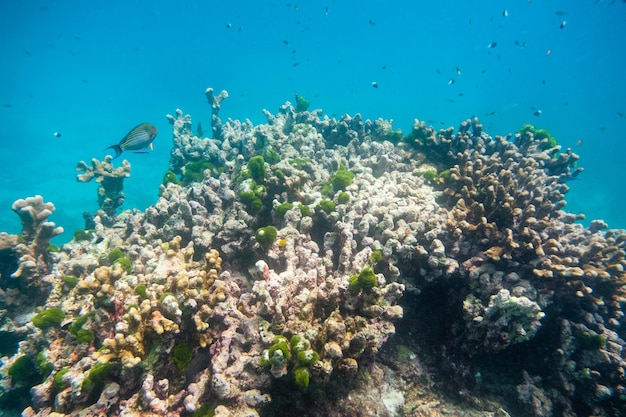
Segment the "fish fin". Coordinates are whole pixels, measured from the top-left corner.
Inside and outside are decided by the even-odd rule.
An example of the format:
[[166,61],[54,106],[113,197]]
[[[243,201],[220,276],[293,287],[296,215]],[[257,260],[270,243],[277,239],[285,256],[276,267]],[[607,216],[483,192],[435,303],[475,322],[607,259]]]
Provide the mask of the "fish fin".
[[154,149],[154,147],[152,141],[149,145],[150,150],[153,151]]
[[113,149],[115,152],[115,156],[114,154],[113,159],[117,158],[123,151],[122,150],[120,146],[121,145],[112,145],[112,146],[105,148],[108,149]]
[[133,153],[142,154],[146,154],[149,152],[145,151],[133,151]]

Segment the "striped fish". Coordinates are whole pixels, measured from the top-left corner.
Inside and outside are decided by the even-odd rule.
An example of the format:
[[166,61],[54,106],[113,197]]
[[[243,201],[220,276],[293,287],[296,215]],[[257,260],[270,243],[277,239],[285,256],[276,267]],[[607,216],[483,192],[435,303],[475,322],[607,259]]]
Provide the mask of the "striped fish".
[[113,149],[116,153],[113,159],[117,158],[123,151],[135,151],[139,153],[145,152],[145,148],[153,149],[152,143],[158,132],[157,128],[153,125],[149,123],[142,123],[134,128],[126,134],[119,144],[113,145],[105,149]]

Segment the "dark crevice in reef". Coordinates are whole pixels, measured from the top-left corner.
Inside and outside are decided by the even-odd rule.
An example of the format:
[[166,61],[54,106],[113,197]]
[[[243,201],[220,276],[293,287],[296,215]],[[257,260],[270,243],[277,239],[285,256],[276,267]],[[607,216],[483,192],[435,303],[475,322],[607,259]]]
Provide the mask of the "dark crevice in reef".
[[[272,401],[263,407],[260,411],[260,417],[282,417],[286,416],[315,417],[326,415],[325,409],[329,412],[341,408],[340,404],[351,389],[355,388],[358,383],[358,377],[350,377],[333,375],[328,384],[312,384],[304,389],[297,387],[292,376],[288,375],[278,379],[274,379],[269,391]],[[344,416],[351,417],[349,414]]]
[[18,267],[18,260],[15,251],[11,248],[9,249],[5,249],[0,251],[0,288],[5,290],[11,286],[14,280],[11,279],[11,274],[17,271]]
[[[563,382],[560,378],[564,364],[560,364],[558,352],[563,330],[560,317],[567,316],[567,308],[577,311],[575,307],[554,304],[546,308],[542,326],[531,340],[513,345],[499,352],[492,352],[478,348],[471,352],[465,351],[454,342],[463,339],[461,332],[466,331],[463,319],[462,303],[466,294],[461,284],[451,280],[446,283],[428,285],[418,291],[407,291],[401,301],[405,315],[396,325],[394,344],[401,344],[411,348],[433,373],[436,384],[435,389],[445,394],[462,400],[466,392],[477,398],[489,399],[505,405],[511,416],[534,416],[533,410],[521,402],[519,390],[524,390],[525,384],[540,384],[546,392],[551,394],[548,398],[552,405],[552,415],[562,415],[567,411],[559,395]],[[572,403],[575,415],[589,415],[593,412],[582,397]],[[607,409],[619,410],[620,404],[606,403]],[[584,379],[576,384],[576,389],[581,389],[585,383]]]
[[18,344],[23,338],[20,334],[3,331],[0,334],[0,357],[8,356],[12,356],[17,352]]
[[[314,218],[314,223],[312,228],[310,232],[311,238],[318,246],[321,252],[319,256],[323,256],[324,252],[324,238],[326,233],[333,231],[332,224],[327,217],[320,213],[317,213]],[[333,265],[337,266],[340,252],[339,239],[335,239],[335,244],[333,248]]]
[[[418,291],[406,291],[400,302],[404,310],[403,319],[396,323],[396,333],[404,338],[406,342],[424,354],[424,360],[433,364],[439,363],[444,357],[443,347],[448,346],[453,338],[453,326],[462,315],[459,302],[465,294],[457,293],[451,288],[452,282],[448,284],[440,283],[426,286]],[[457,292],[463,292],[460,284]]]

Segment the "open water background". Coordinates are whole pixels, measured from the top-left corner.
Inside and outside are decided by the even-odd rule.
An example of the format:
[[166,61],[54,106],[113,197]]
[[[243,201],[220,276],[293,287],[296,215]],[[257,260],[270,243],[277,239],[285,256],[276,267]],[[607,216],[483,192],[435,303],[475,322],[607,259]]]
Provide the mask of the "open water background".
[[[580,165],[586,169],[571,185],[566,210],[585,213],[588,219],[604,219],[612,228],[626,228],[626,174],[626,51],[626,1],[620,0],[542,1],[536,0],[340,1],[142,1],[26,0],[0,2],[0,207],[0,231],[18,233],[22,226],[10,206],[17,199],[39,194],[58,208],[50,218],[67,230],[56,243],[70,240],[75,229],[84,227],[82,212],[97,210],[96,183],[77,183],[75,168],[77,161],[105,157],[104,148],[116,143],[134,126],[145,121],[155,124],[160,130],[150,154],[123,153],[132,165],[132,176],[125,181],[126,202],[123,207],[143,209],[157,201],[159,185],[168,165],[171,131],[165,116],[179,108],[204,126],[205,134],[210,134],[210,108],[203,93],[207,87],[230,92],[220,115],[222,119],[249,119],[255,123],[264,123],[263,108],[273,111],[299,93],[330,116],[360,113],[368,119],[386,118],[407,133],[416,117],[438,128],[457,127],[463,120],[477,115],[490,135],[505,135],[528,123],[550,130],[564,148],[570,147],[581,156]],[[539,108],[542,116],[532,115]]]

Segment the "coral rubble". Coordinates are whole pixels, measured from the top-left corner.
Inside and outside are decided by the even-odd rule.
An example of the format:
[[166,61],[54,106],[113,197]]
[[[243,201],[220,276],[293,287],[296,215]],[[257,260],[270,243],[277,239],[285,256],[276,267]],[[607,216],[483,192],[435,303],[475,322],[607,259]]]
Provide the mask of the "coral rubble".
[[0,330],[20,342],[15,350],[3,354],[1,404],[31,388],[23,403],[25,416],[110,413],[124,415],[210,415],[231,416],[284,415],[286,408],[299,415],[317,415],[303,404],[316,403],[325,415],[436,415],[461,411],[436,401],[432,384],[465,402],[473,415],[529,415],[609,415],[626,410],[623,314],[626,234],[595,220],[588,229],[575,222],[581,217],[564,211],[568,180],[580,173],[577,156],[529,130],[505,137],[489,137],[477,119],[464,121],[456,133],[452,127],[438,132],[417,120],[407,137],[392,128],[392,122],[344,116],[337,120],[286,102],[275,115],[265,110],[267,122],[260,125],[217,117],[227,92],[215,96],[212,89],[205,91],[212,108],[213,139],[193,135],[191,117],[180,110],[167,117],[173,127],[173,147],[158,202],[143,212],[125,211],[116,216],[123,178],[129,175],[128,163],[114,170],[109,160],[79,164],[81,182],[96,178],[109,200],[94,219],[94,239],[74,239],[52,257],[44,248],[60,230],[45,220],[54,208],[39,197],[15,202],[25,228],[21,238],[0,234],[0,259],[20,253],[11,266],[2,268],[2,281],[12,276],[47,276],[36,314],[25,319],[11,313],[9,300],[21,292],[3,285],[3,321]]

